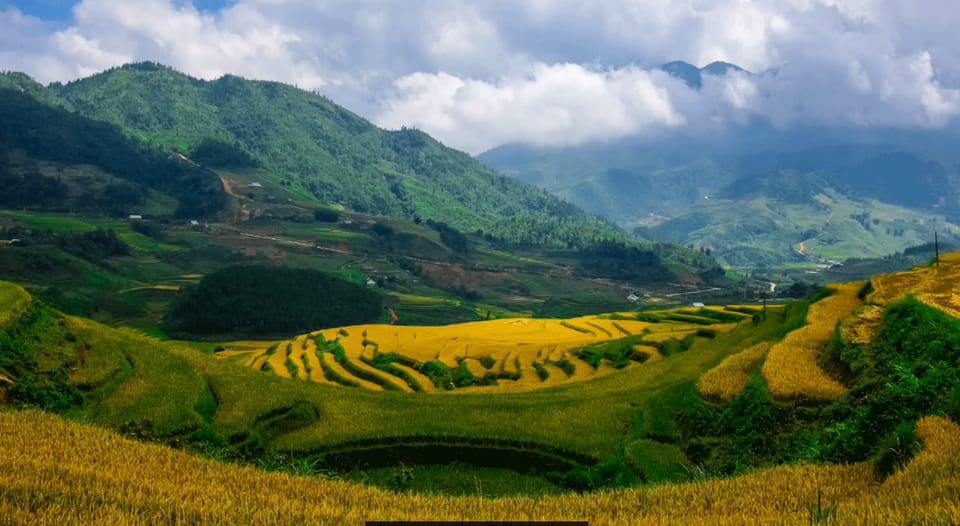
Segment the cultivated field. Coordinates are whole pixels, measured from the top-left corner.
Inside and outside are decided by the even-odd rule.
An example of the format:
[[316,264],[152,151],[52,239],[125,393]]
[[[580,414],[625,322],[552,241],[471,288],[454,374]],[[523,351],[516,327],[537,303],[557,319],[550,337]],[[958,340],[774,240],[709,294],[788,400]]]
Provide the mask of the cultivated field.
[[869,302],[885,305],[908,294],[913,294],[918,300],[940,309],[955,317],[960,317],[960,252],[941,255],[941,265],[927,265],[919,266],[907,271],[876,275],[870,281],[873,291],[866,297]]
[[836,292],[810,305],[806,320],[806,325],[790,333],[781,341],[771,347],[762,368],[762,373],[773,396],[780,399],[803,398],[818,400],[834,400],[845,394],[845,387],[821,370],[817,361],[823,347],[833,335],[837,324],[852,314],[862,303],[857,294],[864,287],[862,282],[829,285]]
[[766,355],[770,347],[769,343],[762,343],[750,347],[726,358],[718,365],[700,376],[697,383],[697,389],[704,396],[728,401],[742,392],[757,365]]
[[521,318],[501,319],[444,326],[420,327],[385,325],[363,325],[317,331],[249,353],[231,352],[229,356],[244,355],[243,364],[257,370],[269,371],[282,377],[367,388],[373,390],[420,391],[522,391],[593,379],[689,348],[697,339],[712,338],[731,329],[750,316],[746,313],[716,308],[705,308],[581,317],[563,320]]

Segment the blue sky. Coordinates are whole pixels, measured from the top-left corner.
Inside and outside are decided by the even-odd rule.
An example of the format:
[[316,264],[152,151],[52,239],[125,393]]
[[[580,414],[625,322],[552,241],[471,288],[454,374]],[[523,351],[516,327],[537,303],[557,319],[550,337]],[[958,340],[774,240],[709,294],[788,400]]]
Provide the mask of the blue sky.
[[[72,17],[72,8],[78,2],[63,0],[0,0],[0,8],[11,6],[16,8],[23,13],[49,22],[62,23],[69,22]],[[222,8],[228,4],[229,0],[195,0],[191,3],[198,9],[204,11],[215,11]]]
[[[69,81],[129,62],[154,60],[201,79],[214,79],[228,73],[255,79],[276,80],[319,92],[384,127],[416,126],[452,146],[476,153],[512,141],[559,146],[641,135],[655,136],[680,130],[721,130],[760,118],[779,126],[820,125],[941,128],[960,121],[960,46],[955,45],[960,13],[955,0],[924,0],[921,5],[903,0],[231,0],[0,0],[0,70],[23,71],[41,82]],[[720,59],[753,71],[706,78],[698,91],[659,70],[660,64],[679,59],[701,66]]]

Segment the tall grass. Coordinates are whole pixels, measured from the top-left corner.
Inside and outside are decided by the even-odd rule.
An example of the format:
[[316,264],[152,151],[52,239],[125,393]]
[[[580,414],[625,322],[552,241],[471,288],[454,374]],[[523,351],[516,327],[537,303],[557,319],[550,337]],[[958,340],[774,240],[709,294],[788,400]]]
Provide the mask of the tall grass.
[[63,421],[51,415],[28,411],[0,414],[0,516],[12,524],[263,524],[331,524],[360,525],[369,520],[526,521],[588,520],[591,525],[664,524],[715,525],[767,524],[810,525],[812,508],[832,509],[832,519],[841,524],[960,524],[960,428],[944,418],[928,417],[918,423],[917,432],[926,446],[904,470],[877,484],[869,464],[833,466],[794,465],[777,467],[734,478],[559,496],[490,498],[479,495],[456,497],[396,493],[318,477],[301,477],[199,459],[167,448],[131,441],[106,430]]

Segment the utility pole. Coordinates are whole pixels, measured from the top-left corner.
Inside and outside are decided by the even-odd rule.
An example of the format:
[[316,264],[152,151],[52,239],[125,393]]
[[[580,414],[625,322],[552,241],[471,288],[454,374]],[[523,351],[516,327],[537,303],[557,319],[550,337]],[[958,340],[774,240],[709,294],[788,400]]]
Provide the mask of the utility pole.
[[936,231],[934,232],[935,236],[935,258],[936,266],[938,267],[940,266],[939,255],[939,249],[938,236]]

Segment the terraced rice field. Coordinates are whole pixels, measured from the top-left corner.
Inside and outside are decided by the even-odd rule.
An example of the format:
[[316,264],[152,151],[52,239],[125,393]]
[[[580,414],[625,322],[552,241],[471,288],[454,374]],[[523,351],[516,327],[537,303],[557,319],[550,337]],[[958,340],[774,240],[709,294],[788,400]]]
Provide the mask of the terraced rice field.
[[864,285],[861,281],[829,285],[837,291],[832,295],[810,305],[806,320],[806,325],[790,333],[781,341],[773,345],[768,352],[761,371],[773,396],[780,399],[803,398],[818,400],[834,400],[844,395],[846,388],[824,372],[818,364],[818,358],[823,347],[833,335],[838,322],[852,315],[863,304],[857,295]]
[[765,342],[750,347],[727,357],[720,364],[700,376],[697,385],[697,389],[703,396],[728,401],[743,391],[754,369],[770,348],[769,344]]
[[913,294],[918,300],[940,309],[955,317],[960,318],[960,251],[940,256],[940,265],[919,266],[907,271],[878,275],[871,278],[872,292],[866,297],[869,302],[884,305],[901,298],[908,293]]
[[678,309],[644,314],[641,320],[633,313],[578,317],[565,320],[520,318],[493,320],[432,327],[381,325],[363,325],[317,331],[253,351],[228,353],[243,356],[242,363],[249,368],[271,372],[282,377],[370,389],[412,392],[456,391],[460,392],[523,391],[592,379],[688,348],[699,338],[708,338],[731,329],[739,322],[751,318],[748,313],[711,309]]

